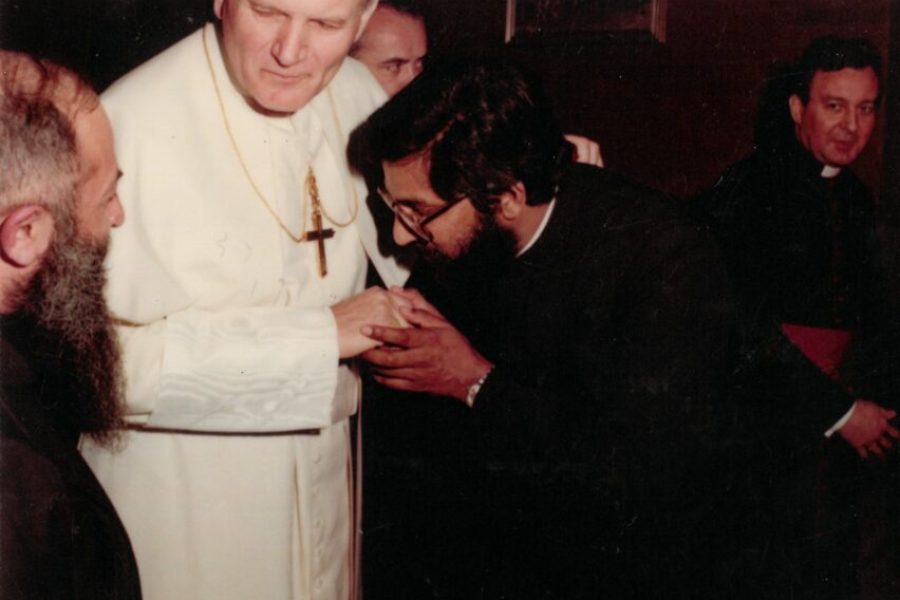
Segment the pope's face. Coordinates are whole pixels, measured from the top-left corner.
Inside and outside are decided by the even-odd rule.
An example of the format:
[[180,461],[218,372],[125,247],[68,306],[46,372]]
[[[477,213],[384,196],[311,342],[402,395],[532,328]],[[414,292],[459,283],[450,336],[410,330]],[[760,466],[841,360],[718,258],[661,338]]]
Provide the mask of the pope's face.
[[257,108],[274,113],[292,113],[303,107],[331,81],[356,38],[360,35],[377,2],[364,0],[214,0],[214,12],[221,19],[224,55],[230,76],[237,87]]
[[790,111],[795,124],[797,138],[819,162],[836,167],[846,166],[855,161],[870,139],[876,120],[878,91],[878,80],[872,68],[868,67],[864,69],[845,68],[837,71],[817,71],[811,81],[808,101],[805,106],[797,95],[790,97]]

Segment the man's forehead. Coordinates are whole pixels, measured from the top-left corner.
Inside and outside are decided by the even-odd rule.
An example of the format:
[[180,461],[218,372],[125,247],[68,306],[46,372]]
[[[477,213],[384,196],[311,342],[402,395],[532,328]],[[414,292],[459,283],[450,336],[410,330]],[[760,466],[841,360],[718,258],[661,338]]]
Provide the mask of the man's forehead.
[[823,95],[850,96],[859,96],[873,101],[877,98],[879,91],[878,79],[872,67],[856,68],[848,67],[843,69],[832,71],[820,70],[816,71],[811,82],[811,90]]
[[396,17],[378,18],[379,14],[377,11],[370,21],[365,34],[361,40],[361,44],[371,43],[375,40],[378,44],[395,49],[406,49],[420,44],[423,46],[427,44],[424,25],[421,21],[416,21],[414,17],[400,13]]
[[376,0],[230,0],[236,2],[243,2],[249,4],[265,6],[278,9],[288,13],[303,14],[307,16],[348,16],[356,12],[362,12],[369,3]]
[[430,177],[430,152],[420,152],[394,161],[383,161],[382,163],[385,185],[394,188],[400,188],[391,192],[402,189],[403,193],[411,193],[415,187],[431,190]]
[[423,18],[397,9],[392,6],[384,4],[380,4],[374,12],[372,18],[371,22],[375,23],[382,22],[394,24],[401,24],[417,28],[421,27],[424,31],[424,22]]
[[430,171],[431,157],[431,152],[424,150],[393,161],[382,161],[385,168],[390,167],[396,169],[412,172],[412,171],[428,173]]
[[[100,173],[106,179],[114,177],[118,170],[114,151],[112,127],[101,104],[91,111],[80,113],[73,122],[78,153],[82,171],[82,179],[89,179]],[[103,169],[107,172],[99,173]]]

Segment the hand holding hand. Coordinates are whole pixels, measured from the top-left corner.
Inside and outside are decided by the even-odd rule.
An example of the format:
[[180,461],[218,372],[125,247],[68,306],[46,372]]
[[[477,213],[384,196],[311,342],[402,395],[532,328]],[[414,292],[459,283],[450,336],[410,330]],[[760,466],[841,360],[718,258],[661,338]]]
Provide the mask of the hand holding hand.
[[373,324],[400,328],[409,326],[399,311],[400,306],[409,305],[409,301],[400,296],[391,294],[382,288],[372,287],[359,294],[341,302],[331,307],[337,326],[340,358],[348,358],[356,356],[377,346],[380,342],[366,336],[361,332],[364,326]]
[[448,396],[465,401],[470,387],[491,369],[492,364],[475,350],[464,336],[415,290],[404,290],[392,288],[391,294],[409,303],[401,305],[400,312],[413,327],[406,329],[378,326],[364,328],[365,334],[385,345],[363,353],[362,358],[372,364],[376,381],[394,389]]
[[888,422],[896,416],[896,411],[884,408],[873,402],[859,398],[850,418],[838,431],[846,441],[851,444],[864,460],[871,454],[883,456],[884,451],[892,447],[895,441],[900,439],[900,432]]

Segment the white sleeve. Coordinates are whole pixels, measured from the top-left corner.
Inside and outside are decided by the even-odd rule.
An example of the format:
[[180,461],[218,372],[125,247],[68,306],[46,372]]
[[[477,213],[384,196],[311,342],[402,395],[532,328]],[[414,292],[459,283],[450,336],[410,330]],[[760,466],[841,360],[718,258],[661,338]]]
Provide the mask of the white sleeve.
[[336,417],[332,400],[336,392],[338,355],[333,315],[329,309],[307,309],[279,307],[225,310],[212,313],[196,310],[183,311],[146,326],[121,326],[120,332],[124,350],[130,412],[149,414],[146,426],[172,429],[211,431],[280,431],[323,427],[333,423]]
[[826,438],[830,438],[833,434],[841,429],[850,419],[856,407],[857,403],[858,402],[854,401],[849,410],[829,429],[824,434]]

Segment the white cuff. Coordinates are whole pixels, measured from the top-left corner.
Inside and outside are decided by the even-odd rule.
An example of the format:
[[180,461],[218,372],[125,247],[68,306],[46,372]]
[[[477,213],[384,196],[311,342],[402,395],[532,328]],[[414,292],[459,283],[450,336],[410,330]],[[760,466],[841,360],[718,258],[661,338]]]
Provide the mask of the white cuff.
[[848,422],[852,415],[858,402],[854,401],[849,410],[829,429],[825,433],[825,438],[830,438],[834,433],[838,431]]
[[156,404],[147,424],[152,427],[210,431],[258,432],[318,428],[333,424],[335,416],[334,404],[338,375],[338,349],[333,315],[329,309],[294,309],[276,308],[271,310],[231,311],[221,314],[200,314],[196,311],[186,311],[168,317],[163,361]]

